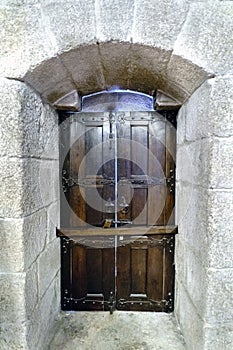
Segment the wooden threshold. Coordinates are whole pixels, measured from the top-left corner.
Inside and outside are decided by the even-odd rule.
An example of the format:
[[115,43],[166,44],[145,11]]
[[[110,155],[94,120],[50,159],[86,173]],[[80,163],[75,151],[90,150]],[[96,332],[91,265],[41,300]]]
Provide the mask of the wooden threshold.
[[99,228],[99,227],[87,229],[85,228],[74,228],[70,229],[66,228],[62,228],[56,229],[56,233],[58,237],[67,237],[90,236],[113,236],[132,235],[137,236],[146,235],[150,234],[150,235],[173,234],[178,234],[178,227],[174,225],[172,226],[138,226],[123,228],[125,227],[113,228]]

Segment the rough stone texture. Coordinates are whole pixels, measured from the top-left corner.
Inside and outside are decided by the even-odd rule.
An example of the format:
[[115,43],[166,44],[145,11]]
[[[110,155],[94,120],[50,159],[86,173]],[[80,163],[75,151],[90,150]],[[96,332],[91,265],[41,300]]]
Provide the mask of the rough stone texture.
[[[179,323],[181,326],[181,330],[185,340],[186,345],[186,349],[191,350],[200,349],[204,349],[204,322],[200,316],[198,315],[197,311],[190,298],[187,290],[177,278],[176,283],[176,314],[179,315]],[[196,287],[199,288],[200,284]]]
[[[206,251],[208,250],[209,244],[207,233],[208,221],[208,191],[200,187],[196,187],[182,183],[177,183],[176,220],[179,227],[179,234],[180,240],[184,241],[189,248],[198,256],[203,263],[207,261],[207,255]],[[179,257],[180,253],[183,257],[183,250],[179,251],[178,247],[176,252],[178,255],[176,259],[178,266],[180,259]]]
[[61,1],[45,1],[42,7],[44,15],[46,18],[51,31],[53,36],[55,37],[58,48],[58,53],[62,52],[67,51],[85,43],[91,43],[96,42],[96,34],[95,11],[95,1],[93,0],[84,1],[80,0],[65,0]]
[[[177,244],[176,265],[176,271],[179,281],[184,287],[186,290],[187,297],[189,298],[192,303],[196,313],[204,320],[207,300],[206,292],[208,284],[207,274],[206,270],[205,265],[200,255],[195,250],[191,248],[188,242],[183,239],[183,235],[180,233]],[[193,320],[187,318],[186,322],[189,323],[190,328]],[[188,252],[187,255],[182,252]],[[177,302],[182,302],[181,300]]]
[[86,350],[92,349],[93,350],[135,350],[184,350],[185,346],[181,335],[178,329],[173,316],[162,313],[116,312],[112,315],[106,312],[79,312],[75,314],[63,313],[54,333],[55,337],[48,348],[50,350],[69,350],[73,349]]
[[213,161],[211,165],[210,172],[210,188],[227,189],[233,189],[233,168],[232,164],[233,154],[233,136],[226,138],[214,138],[213,140],[212,159]]
[[[54,280],[59,268],[59,261],[54,258],[53,268],[57,270],[50,277],[48,273],[46,279],[41,277],[41,256],[46,260],[46,242],[50,240],[51,232],[55,230],[55,224],[49,224],[49,215],[46,209],[58,204],[58,139],[57,116],[48,105],[44,105],[39,96],[25,84],[6,79],[0,79],[0,88],[1,107],[0,116],[1,124],[0,139],[1,155],[0,159],[1,185],[0,205],[1,245],[0,302],[1,326],[1,349],[24,349],[39,349],[35,343],[31,348],[26,338],[34,339],[34,334],[30,330],[39,331],[34,328],[37,322],[47,325],[43,330],[43,336],[45,340],[58,312],[59,297],[58,292],[59,284]],[[48,304],[46,309],[44,305],[45,300],[42,296],[53,282],[52,288],[58,288],[50,293],[46,300]],[[58,241],[50,252],[51,258],[58,253]],[[36,312],[37,321],[32,318]],[[47,257],[47,267],[51,265]],[[42,342],[39,348],[43,348]],[[32,328],[29,327],[35,322]]]
[[44,350],[46,347],[47,339],[51,334],[56,318],[57,319],[60,308],[60,298],[59,294],[60,286],[60,277],[58,273],[52,281],[45,293],[36,307],[31,313],[30,317],[30,321],[27,334],[27,342],[29,350]]
[[222,349],[227,350],[232,350],[233,338],[233,324],[231,323],[227,323],[223,325],[213,326],[206,325],[205,328],[205,345],[204,350],[218,350]]
[[210,72],[219,73],[223,73],[229,71],[233,68],[232,64],[233,60],[233,54],[232,50],[233,40],[232,35],[233,25],[232,21],[233,5],[232,1],[208,1],[204,3],[195,2],[190,4],[189,13],[176,42],[174,46],[174,54],[185,58],[195,63],[199,66]]
[[0,277],[0,324],[1,333],[0,342],[0,347],[2,350],[6,350],[10,349],[14,350],[23,349],[27,349],[26,340],[26,318],[24,304],[25,306],[25,296],[24,292],[25,284],[25,273],[19,274],[2,274],[1,272]]
[[[232,183],[232,124],[230,120],[231,107],[232,83],[231,75],[228,80],[225,76],[212,79],[204,83],[193,95],[182,108],[179,114],[178,125],[177,172],[177,194],[176,215],[180,233],[177,239],[176,256],[177,285],[176,306],[175,311],[178,318],[186,340],[188,349],[200,348],[206,350],[216,349],[221,345],[223,350],[233,348],[231,326],[232,316],[229,310],[233,310],[232,299],[232,230],[233,226],[232,215],[233,206]],[[224,101],[224,91],[226,95],[226,101]],[[193,328],[196,333],[191,333]]]
[[130,41],[131,35],[131,31],[133,23],[134,17],[134,11],[135,1],[129,0],[111,0],[113,1],[105,0],[97,0],[96,3],[95,19],[96,21],[96,36],[98,41],[106,41],[115,40],[126,41]]
[[24,270],[24,255],[23,238],[22,240],[23,234],[23,219],[12,219],[8,220],[0,219],[0,248],[1,246],[0,253],[0,273],[21,272]]
[[151,0],[135,0],[135,4],[134,23],[132,29],[132,34],[133,42],[140,43],[163,48],[168,50],[172,49],[175,41],[179,33],[186,18],[188,10],[188,4],[186,0],[177,1],[167,0],[149,1]]
[[27,270],[31,265],[38,257],[44,249],[46,244],[47,224],[47,214],[45,208],[31,215],[26,217],[23,224],[24,239],[23,243],[24,247],[24,251],[25,269]]
[[213,132],[215,136],[223,136],[227,137],[228,136],[233,135],[233,120],[232,116],[233,112],[233,74],[226,74],[228,75],[221,76],[211,80],[212,89],[211,94],[211,98],[210,105],[211,103],[211,108],[209,112],[209,117],[214,124]]
[[232,213],[233,201],[233,192],[223,191],[225,192],[214,191],[210,191],[209,196],[209,213],[208,220],[209,224],[207,236],[209,241],[209,248],[208,252],[209,266],[215,268],[233,268],[233,260],[232,237],[233,217]]
[[50,205],[50,206],[46,208],[47,216],[47,243],[48,243],[56,238],[56,227],[60,227],[60,201],[58,200]]
[[41,12],[41,5],[38,3],[32,2],[29,4],[12,4],[12,3],[1,6],[0,11],[0,21],[1,25],[0,29],[1,45],[0,76],[19,78],[23,76],[28,71],[29,67],[34,67],[39,63],[55,54],[56,50],[56,43],[48,27],[46,20]]
[[208,291],[207,296],[206,317],[206,322],[212,325],[228,323],[232,322],[233,316],[233,302],[232,298],[233,292],[233,269],[223,269],[219,270],[215,269],[208,269]]
[[[57,120],[57,116],[53,110],[50,107],[43,104],[40,98],[33,90],[23,83],[5,79],[0,79],[0,100],[5,102],[1,104],[0,117],[1,126],[0,131],[0,151],[2,155],[22,157],[23,156],[38,157],[42,158],[50,138],[54,140],[56,134]],[[49,148],[50,153],[48,157],[57,159],[58,149],[58,145]]]
[[168,86],[170,82],[174,82],[174,95],[176,90],[180,88],[182,90],[189,96],[194,91],[206,80],[207,76],[205,70],[200,69],[200,67],[196,65],[192,64],[192,61],[185,60],[181,57],[174,54],[172,54],[167,67]]
[[189,143],[188,142],[181,146],[178,146],[177,151],[177,181],[181,180],[189,183],[204,187],[207,186],[209,179],[209,168],[210,154],[212,147],[213,141],[207,138],[206,139],[202,139],[195,142]]
[[57,274],[60,267],[60,249],[59,251],[60,246],[59,243],[60,243],[58,239],[56,239],[47,245],[45,250],[43,252],[39,257],[38,262],[38,271],[39,291],[39,295],[40,297],[44,294],[48,287],[51,282]]
[[101,62],[97,45],[91,45],[85,48],[80,47],[68,53],[64,53],[61,57],[63,64],[68,68],[73,80],[78,88],[78,90],[85,94],[90,90],[90,86],[93,91],[104,90],[104,82]]

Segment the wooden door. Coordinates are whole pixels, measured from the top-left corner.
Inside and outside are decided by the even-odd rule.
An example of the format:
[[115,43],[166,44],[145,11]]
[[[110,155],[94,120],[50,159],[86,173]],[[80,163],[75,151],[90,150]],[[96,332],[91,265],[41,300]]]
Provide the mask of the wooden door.
[[[73,116],[69,123],[69,130],[65,137],[61,135],[62,145],[66,144],[70,150],[66,156],[61,157],[63,183],[61,211],[65,214],[61,221],[62,228],[57,232],[61,236],[62,260],[62,308],[66,310],[112,310],[116,307],[122,310],[171,311],[173,306],[173,289],[174,271],[173,267],[174,251],[174,235],[176,231],[174,224],[174,199],[175,115],[172,111],[164,115],[153,112],[134,112],[115,115],[107,113],[80,113]],[[69,203],[68,209],[65,203]]]

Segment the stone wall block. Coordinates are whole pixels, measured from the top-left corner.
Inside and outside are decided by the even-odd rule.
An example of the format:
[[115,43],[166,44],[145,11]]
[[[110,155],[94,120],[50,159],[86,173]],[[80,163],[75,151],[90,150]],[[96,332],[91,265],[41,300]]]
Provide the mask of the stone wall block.
[[227,323],[216,326],[205,325],[205,343],[204,350],[218,350],[222,349],[227,350],[231,350],[233,346],[233,323]]
[[[176,209],[176,221],[178,225],[179,229],[179,236],[199,257],[204,265],[207,261],[207,256],[206,251],[209,247],[209,243],[207,234],[208,226],[208,191],[200,187],[192,187],[183,183],[178,183],[177,185],[176,200],[177,198]],[[179,262],[179,258],[177,261]]]
[[209,112],[209,118],[213,124],[213,132],[215,136],[225,137],[233,135],[233,117],[232,119],[233,111],[233,74],[228,74],[224,76],[217,77],[211,80],[212,85],[212,89],[210,105]]
[[48,341],[51,337],[52,328],[58,316],[60,309],[60,296],[58,291],[60,290],[60,277],[58,273],[51,283],[49,287],[41,299],[40,299],[36,308],[31,314],[31,316],[27,336],[27,340],[28,346],[30,350],[42,350],[48,347]]
[[208,80],[199,87],[189,99],[186,104],[186,141],[194,141],[202,138],[206,138],[211,136],[213,132],[213,129],[211,117],[210,118],[209,113],[211,102],[211,80]]
[[180,109],[178,113],[177,120],[177,145],[183,145],[186,139],[186,116],[187,114],[186,105],[183,105]]
[[51,33],[48,29],[48,26],[41,12],[41,4],[33,2],[35,3],[24,4],[13,6],[2,6],[0,12],[0,21],[2,25],[0,33],[2,52],[0,62],[0,75],[16,78],[22,78],[29,69],[36,66],[41,62],[54,55],[56,51],[56,43]]
[[190,183],[194,185],[205,187],[207,188],[209,184],[209,176],[210,154],[213,144],[212,140],[207,138],[208,139],[203,139],[190,143],[186,143],[182,145],[178,145],[177,150],[177,158],[176,162],[177,168],[176,173],[176,177],[178,181],[182,181]]
[[0,217],[4,217],[9,218],[18,217],[22,216],[23,212],[22,194],[23,192],[22,188],[23,168],[23,161],[19,159],[16,159],[4,157],[0,159],[0,176],[1,180],[0,203],[1,203],[0,210]]
[[223,269],[219,270],[213,269],[209,269],[208,274],[208,287],[207,294],[206,317],[206,322],[212,325],[217,324],[223,324],[227,322],[232,322],[233,316],[233,301],[232,297],[233,293],[233,268],[229,269]]
[[232,238],[233,216],[232,214],[233,210],[233,196],[232,192],[228,192],[210,191],[209,196],[209,201],[208,234],[209,247],[208,252],[208,257],[210,266],[214,268],[233,268],[233,261]]
[[187,293],[187,291],[177,279],[176,284],[176,296],[175,301],[176,303],[175,308],[175,312],[178,317],[181,328],[182,333],[185,339],[187,349],[204,349],[204,341],[203,336],[204,336],[203,332],[204,322],[198,314],[196,310]]
[[[4,103],[1,108],[0,115],[1,126],[0,131],[0,151],[2,155],[22,157],[43,157],[46,150],[47,152],[46,156],[50,158],[58,157],[58,144],[56,147],[58,137],[57,130],[58,119],[57,115],[50,107],[43,104],[40,97],[30,87],[23,83],[1,78],[0,85],[0,98]],[[50,141],[51,146],[53,142],[53,147],[47,147],[48,141]]]
[[115,40],[126,41],[130,40],[131,31],[134,17],[134,1],[130,0],[111,0],[113,1],[105,0],[99,0],[96,4],[96,9],[95,13],[97,26],[96,34],[97,40],[106,41]]
[[31,267],[27,270],[26,274],[25,287],[25,302],[26,314],[28,318],[29,320],[32,314],[34,309],[35,309],[38,302],[38,266],[37,262],[36,262],[31,265]]
[[2,273],[4,274],[0,274],[1,296],[1,311],[0,315],[1,319],[1,322],[11,323],[15,322],[19,322],[23,323],[25,320],[25,308],[24,310],[25,302],[24,296],[25,282],[25,273],[18,273],[8,274]]
[[80,0],[71,0],[63,1],[53,1],[45,2],[42,7],[44,15],[51,31],[56,41],[58,48],[59,53],[70,50],[75,48],[79,45],[96,42],[95,13],[95,1],[93,0],[84,1]]
[[[177,1],[165,0],[152,1],[146,0],[135,0],[134,4],[135,8],[134,17],[134,21],[132,29],[132,37],[134,43],[142,43],[167,49],[172,49],[175,41],[181,29],[187,15],[188,9],[188,4],[186,0]],[[180,16],[176,16],[177,12]]]
[[46,246],[46,248],[39,257],[38,263],[38,267],[39,293],[39,297],[43,297],[42,296],[45,292],[54,278],[60,268],[60,250],[59,239],[55,238],[50,244]]
[[44,249],[46,243],[47,223],[47,214],[45,208],[31,215],[26,217],[24,220],[23,228],[24,236],[24,240],[23,245],[24,243],[25,259],[25,269],[28,269],[41,253]]
[[24,270],[24,257],[23,234],[23,219],[18,219],[12,220],[14,219],[6,220],[2,219],[0,222],[0,233],[1,231],[0,240],[0,248],[1,246],[0,255],[0,273],[21,272]]
[[[230,1],[208,1],[203,3],[198,2],[190,3],[190,9],[187,18],[177,39],[174,46],[174,54],[185,58],[202,67],[207,71],[217,73],[224,73],[232,69],[233,56],[232,47],[232,32],[233,28],[232,17],[233,3]],[[224,34],[224,41],[223,38],[223,32]]]
[[56,238],[56,227],[60,227],[60,201],[57,201],[50,205],[47,209],[47,244]]
[[[207,280],[207,274],[206,269],[198,254],[189,246],[188,242],[186,242],[182,239],[182,235],[180,235],[176,247],[176,276],[178,280],[182,283],[186,290],[189,295],[189,297],[196,309],[199,315],[204,319],[205,315],[206,300]],[[185,250],[186,254],[183,254]]]
[[233,136],[232,136],[228,138],[214,138],[213,143],[213,148],[211,153],[212,161],[210,169],[210,188],[227,189],[233,189]]

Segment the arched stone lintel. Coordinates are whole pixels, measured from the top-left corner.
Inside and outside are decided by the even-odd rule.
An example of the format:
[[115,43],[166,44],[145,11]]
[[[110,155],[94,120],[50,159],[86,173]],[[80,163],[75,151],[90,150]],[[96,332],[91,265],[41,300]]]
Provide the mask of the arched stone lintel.
[[201,84],[211,76],[211,75],[200,67],[181,57],[173,55],[171,50],[166,50],[156,47],[126,42],[119,42],[111,41],[78,47],[43,62],[34,69],[26,74],[23,79],[26,82],[42,95],[44,99],[57,108],[58,105],[64,109],[70,104],[71,108],[77,110],[80,108],[78,95],[81,96],[109,89],[115,86],[120,89],[128,89],[141,92],[152,95],[158,90],[162,91],[166,95],[173,99],[179,105],[183,104]]

